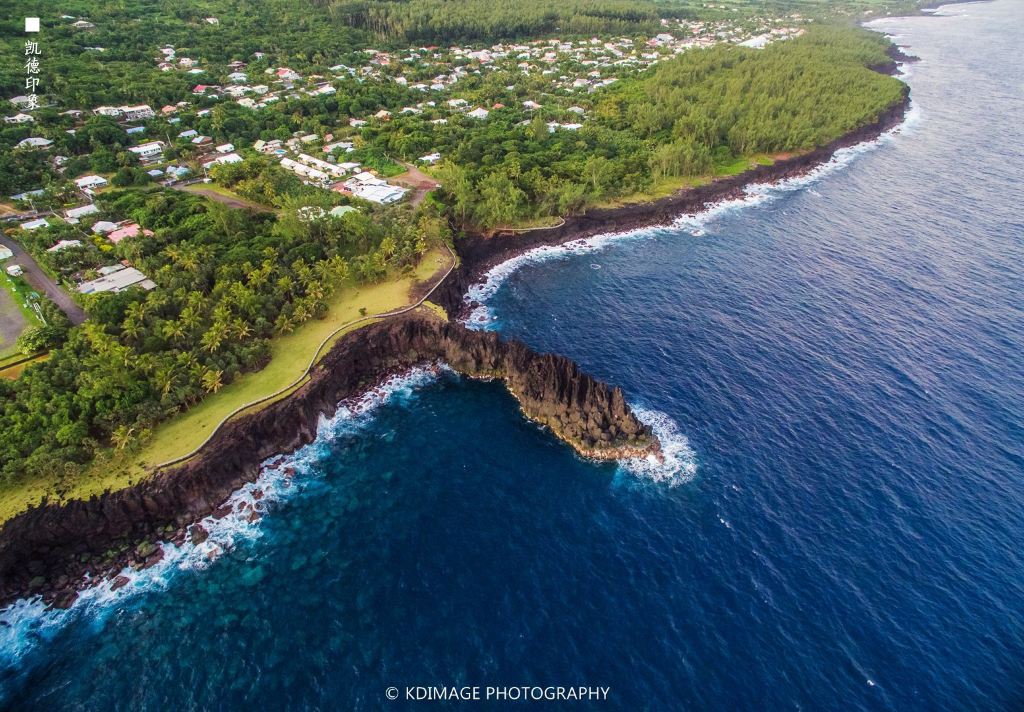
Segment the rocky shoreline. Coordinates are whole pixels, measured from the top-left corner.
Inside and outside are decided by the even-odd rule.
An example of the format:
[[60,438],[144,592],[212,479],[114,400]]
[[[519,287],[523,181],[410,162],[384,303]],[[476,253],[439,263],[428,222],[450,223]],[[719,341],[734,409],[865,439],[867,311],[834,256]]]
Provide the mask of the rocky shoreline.
[[[743,173],[725,178],[654,201],[611,208],[590,209],[584,213],[566,217],[564,224],[554,228],[518,233],[503,230],[496,234],[468,233],[458,241],[460,264],[430,298],[454,316],[465,317],[473,305],[465,302],[464,297],[471,286],[481,281],[488,270],[536,247],[557,245],[598,235],[666,225],[681,215],[698,213],[719,202],[745,197],[744,188],[750,184],[772,183],[803,176],[828,161],[838,150],[875,139],[884,132],[902,123],[910,104],[909,88],[905,86],[902,99],[881,114],[876,121],[857,129],[826,145],[802,154],[779,160],[770,165],[760,165]],[[890,65],[875,69],[889,74],[897,72],[897,62],[909,59],[894,45],[889,55],[894,57]]]
[[261,463],[277,454],[290,452],[313,441],[322,415],[332,416],[341,402],[369,390],[384,377],[427,362],[440,361],[469,378],[502,380],[519,402],[525,416],[538,423],[588,457],[607,460],[660,454],[660,445],[648,426],[636,419],[620,390],[583,373],[574,362],[560,355],[536,353],[521,342],[502,340],[496,333],[473,331],[424,309],[364,327],[345,336],[312,372],[310,380],[289,397],[229,422],[195,458],[153,476],[135,486],[82,501],[37,506],[9,520],[0,531],[0,605],[27,595],[40,594],[56,607],[67,607],[75,600],[78,590],[116,577],[125,567],[144,568],[157,563],[163,554],[157,542],[201,536],[201,528],[187,526],[209,515],[222,516],[225,501],[238,489],[258,477]]
[[[187,527],[208,515],[218,516],[232,493],[258,477],[261,462],[277,454],[290,452],[314,440],[321,415],[332,415],[341,401],[366,391],[387,374],[437,359],[469,377],[503,380],[527,416],[589,458],[610,459],[659,454],[659,445],[650,428],[639,421],[626,404],[621,391],[582,373],[573,361],[559,355],[538,354],[519,342],[503,340],[493,333],[473,331],[420,310],[357,330],[339,341],[312,372],[310,380],[289,397],[227,423],[196,457],[129,488],[63,504],[44,503],[12,518],[0,528],[0,606],[33,594],[60,608],[70,606],[81,589],[110,578],[118,586],[118,574],[127,566],[142,568],[161,560],[159,541],[179,541],[202,536],[201,527]],[[743,187],[801,176],[830,159],[836,150],[873,139],[901,122],[909,105],[909,89],[900,100],[874,122],[820,148],[653,202],[592,211],[568,217],[559,228],[516,234],[468,234],[458,242],[460,264],[430,297],[455,317],[466,313],[465,292],[490,268],[535,247],[560,244],[596,235],[667,224],[680,214],[696,213],[717,202],[744,196]]]

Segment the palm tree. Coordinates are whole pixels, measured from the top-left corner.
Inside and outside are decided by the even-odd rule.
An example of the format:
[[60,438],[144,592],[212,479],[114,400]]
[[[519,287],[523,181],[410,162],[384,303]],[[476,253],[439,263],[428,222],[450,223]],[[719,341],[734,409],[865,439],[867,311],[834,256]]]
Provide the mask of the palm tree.
[[208,393],[214,393],[218,391],[222,388],[222,370],[212,370],[208,369],[203,374],[201,380],[204,390]]
[[134,439],[135,434],[135,430],[134,426],[120,425],[112,433],[111,438],[116,450],[123,450],[127,448]]

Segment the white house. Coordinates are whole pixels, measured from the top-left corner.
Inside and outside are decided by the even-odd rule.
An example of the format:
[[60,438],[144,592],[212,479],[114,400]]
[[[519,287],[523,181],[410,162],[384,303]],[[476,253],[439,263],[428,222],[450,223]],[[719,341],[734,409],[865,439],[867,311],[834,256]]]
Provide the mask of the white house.
[[436,152],[423,156],[421,156],[418,160],[425,163],[431,164],[435,163],[441,159],[441,154]]
[[94,204],[88,204],[86,205],[69,209],[64,212],[65,220],[70,224],[77,224],[80,220],[80,219],[89,215],[98,214],[100,209]]
[[467,113],[467,117],[468,116],[472,118],[481,120],[487,118],[489,114],[489,111],[481,107],[479,107]]
[[299,154],[297,158],[299,162],[323,172],[336,177],[341,177],[346,175],[347,171],[339,165],[330,163],[306,154]]
[[97,175],[89,175],[74,180],[79,189],[88,190],[99,188],[106,186],[109,182],[104,178]]
[[21,224],[20,227],[25,230],[33,230],[49,226],[48,221],[44,218],[40,218],[35,220],[29,221]]
[[128,150],[136,155],[143,161],[151,161],[156,160],[162,156],[163,146],[163,142],[159,141],[152,141],[132,147],[131,146]]
[[82,245],[81,241],[76,239],[68,240],[61,239],[57,243],[46,250],[48,253],[54,253],[70,247],[78,247]]
[[95,223],[92,228],[93,232],[99,234],[104,235],[112,232],[118,229],[119,225],[113,222],[100,220]]
[[22,113],[19,113],[13,116],[4,117],[4,122],[8,124],[21,124],[34,122],[34,118],[30,115]]
[[135,106],[126,106],[118,107],[124,120],[129,121],[136,121],[149,119],[155,116],[154,110],[149,105],[139,105]]
[[239,163],[243,161],[242,157],[236,153],[227,153],[229,154],[219,156],[210,161],[203,163],[204,168],[209,169],[217,165]]
[[114,265],[100,270],[102,276],[97,279],[83,283],[78,286],[78,292],[85,294],[90,294],[104,292],[119,292],[136,285],[147,290],[155,288],[156,284],[137,269],[120,265]]
[[32,106],[36,100],[28,96],[20,95],[7,99],[10,103],[20,108],[27,108]]
[[49,147],[53,144],[53,141],[42,137],[31,137],[24,139],[16,144],[16,148],[30,148],[45,149]]
[[236,149],[232,143],[226,143],[216,147],[215,149],[218,153],[225,154],[233,152]]
[[117,107],[101,106],[93,109],[93,113],[100,116],[119,117],[121,114],[121,109]]

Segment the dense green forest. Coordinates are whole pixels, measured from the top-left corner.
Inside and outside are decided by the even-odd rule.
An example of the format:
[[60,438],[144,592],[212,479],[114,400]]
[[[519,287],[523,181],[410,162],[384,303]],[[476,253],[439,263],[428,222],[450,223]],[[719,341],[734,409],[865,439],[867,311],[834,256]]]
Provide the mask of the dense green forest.
[[[722,0],[714,4],[687,0],[519,0],[511,4],[477,0],[201,0],[184,3],[171,0],[41,0],[12,0],[0,21],[0,96],[19,95],[24,77],[21,47],[23,16],[39,16],[43,19],[41,77],[43,90],[67,106],[92,105],[102,101],[146,101],[162,104],[181,96],[191,79],[183,74],[158,72],[152,68],[152,53],[157,46],[172,45],[206,63],[219,64],[250,57],[258,50],[273,55],[279,65],[323,67],[353,58],[361,49],[382,42],[384,47],[418,43],[482,42],[552,35],[648,34],[655,31],[660,17],[715,19],[800,12],[809,17],[908,11],[924,0]],[[64,16],[86,19],[96,26],[90,30],[76,30]],[[218,25],[204,23],[205,17],[217,17]]]
[[[115,187],[98,195],[103,218],[136,221],[155,235],[114,244],[65,223],[16,235],[49,272],[69,280],[93,277],[97,268],[125,259],[155,281],[157,289],[82,297],[90,319],[75,329],[58,319],[32,338],[52,346],[50,359],[28,368],[16,382],[0,381],[0,484],[38,476],[74,475],[102,448],[141,439],[157,424],[268,360],[268,340],[324,313],[329,295],[341,284],[373,282],[414,263],[427,247],[427,229],[442,213],[458,226],[492,227],[561,214],[691,177],[709,177],[756,155],[812,148],[872,120],[902,96],[904,84],[870,69],[887,61],[884,38],[856,28],[810,24],[803,35],[755,51],[727,43],[662,59],[650,69],[607,66],[618,80],[578,91],[556,76],[588,77],[593,71],[570,56],[557,61],[557,72],[521,71],[515,60],[485,68],[464,57],[375,66],[369,80],[343,71],[329,77],[334,93],[314,96],[288,86],[273,104],[255,111],[231,100],[192,96],[193,83],[226,80],[228,61],[245,58],[253,83],[271,65],[324,73],[335,62],[367,67],[363,49],[380,40],[398,46],[562,32],[584,35],[639,31],[634,44],[643,48],[666,4],[615,0],[529,1],[505,7],[474,0],[309,1],[202,0],[186,5],[168,0],[70,0],[44,18],[41,89],[55,104],[34,111],[35,124],[0,126],[0,195],[40,187],[48,189],[34,205],[59,208],[79,202],[67,179],[90,172],[107,174]],[[302,219],[299,207],[337,205],[345,197],[302,182],[271,159],[248,149],[254,141],[315,135],[314,153],[329,134],[356,144],[348,159],[379,168],[437,152],[444,158],[431,170],[443,186],[418,208],[373,208],[338,219]],[[137,101],[159,106],[188,99],[172,119],[161,116],[146,121],[142,140],[164,140],[164,160],[197,166],[207,155],[177,135],[185,128],[237,146],[245,161],[211,169],[213,179],[275,212],[236,211],[187,193],[157,189],[128,147],[141,140],[112,118],[87,115],[78,121],[61,110]],[[22,93],[21,16],[45,12],[18,0],[18,10],[1,21],[0,79],[6,96]],[[155,50],[170,43],[208,69],[210,78],[156,69]],[[458,83],[427,94],[405,85],[462,68]],[[53,140],[49,151],[12,148],[31,135]],[[89,18],[96,29],[75,30],[57,13]],[[350,128],[349,117],[371,117],[384,107],[394,116]],[[83,243],[52,253],[46,250],[61,238]],[[466,115],[473,105],[491,110],[483,121]],[[465,111],[448,107],[453,94],[465,102]],[[67,157],[60,173],[49,159]]]
[[[438,127],[421,117],[403,117],[365,131],[366,136],[399,157],[413,158],[428,148],[439,151],[447,158],[437,171],[455,215],[464,224],[491,226],[569,212],[584,205],[646,190],[662,178],[705,175],[744,156],[813,148],[873,119],[899,99],[906,87],[899,81],[868,68],[886,61],[884,37],[866,31],[821,27],[800,38],[758,50],[727,46],[681,55],[638,80],[621,82],[595,96],[586,121],[578,131],[548,130],[550,116],[532,115],[515,108],[493,111],[485,123],[467,120]],[[498,75],[481,85],[479,96],[502,102],[505,77]]]
[[386,0],[379,2],[333,0],[327,6],[332,15],[358,27],[366,28],[379,36],[395,40],[440,43],[460,41],[485,41],[495,38],[533,37],[558,32],[570,35],[626,34],[655,31],[659,17],[651,0],[529,0],[525,2],[497,3],[487,0]]
[[[114,246],[99,238],[91,242],[72,226],[63,225],[19,236],[49,269],[58,273],[82,272],[91,277],[91,268],[126,258],[156,282],[157,288],[85,297],[89,319],[83,326],[49,335],[60,342],[46,361],[31,367],[17,381],[0,380],[0,478],[7,485],[25,476],[70,474],[92,459],[97,448],[143,438],[155,424],[232,381],[239,373],[263,366],[268,358],[268,339],[326,313],[328,296],[344,282],[378,279],[389,270],[413,264],[428,246],[422,225],[408,212],[372,216],[351,212],[342,219],[308,220],[235,210],[179,191],[136,191],[113,192],[101,202],[106,215],[130,217],[155,233],[151,238],[125,240]],[[84,245],[49,254],[44,249],[58,239],[80,239]]]

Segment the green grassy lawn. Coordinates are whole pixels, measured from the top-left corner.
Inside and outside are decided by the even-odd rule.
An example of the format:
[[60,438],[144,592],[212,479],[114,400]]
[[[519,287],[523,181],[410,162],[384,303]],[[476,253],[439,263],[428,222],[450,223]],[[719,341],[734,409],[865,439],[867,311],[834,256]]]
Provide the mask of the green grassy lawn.
[[672,195],[681,190],[708,184],[719,178],[737,175],[758,165],[770,165],[780,158],[784,157],[784,153],[773,157],[765,153],[736,159],[727,163],[716,166],[713,174],[691,177],[667,177],[657,182],[647,190],[594,203],[588,206],[592,208],[612,208],[658,200]]
[[562,218],[555,216],[544,216],[536,218],[522,221],[509,225],[505,225],[495,228],[498,230],[529,230],[541,228],[547,228],[559,226],[563,222]]
[[259,210],[274,212],[276,208],[247,199],[239,195],[230,189],[211,181],[207,183],[202,182],[176,188],[183,191],[201,195],[212,200],[217,200],[211,194],[223,197],[225,203],[233,207],[250,207]]
[[18,353],[8,358],[0,358],[0,378],[11,380],[16,380],[26,368],[34,363],[44,361],[50,356],[47,352],[25,360],[22,354]]
[[[16,319],[19,312],[24,325],[22,330],[31,326],[38,326],[42,323],[36,312],[29,305],[33,299],[34,291],[23,278],[9,276],[4,271],[0,275],[0,288],[4,293],[0,298],[0,318],[5,317]],[[21,355],[16,346],[16,337],[5,339],[0,335],[0,363],[7,359]]]
[[[57,476],[37,479],[0,492],[0,522],[5,521],[47,495],[67,499],[86,498],[110,489],[118,489],[135,483],[147,476],[154,466],[187,454],[203,442],[221,420],[236,409],[287,387],[302,375],[321,342],[341,326],[366,314],[371,315],[401,308],[413,302],[409,295],[411,287],[448,268],[451,258],[445,248],[438,248],[426,254],[413,273],[378,284],[345,287],[333,298],[326,319],[308,322],[291,333],[274,339],[271,344],[272,359],[264,369],[244,375],[192,408],[158,427],[151,438],[135,454],[109,452],[99,456],[87,473],[68,481]],[[322,355],[344,333],[339,333],[318,353]],[[265,407],[270,401],[255,407]]]

